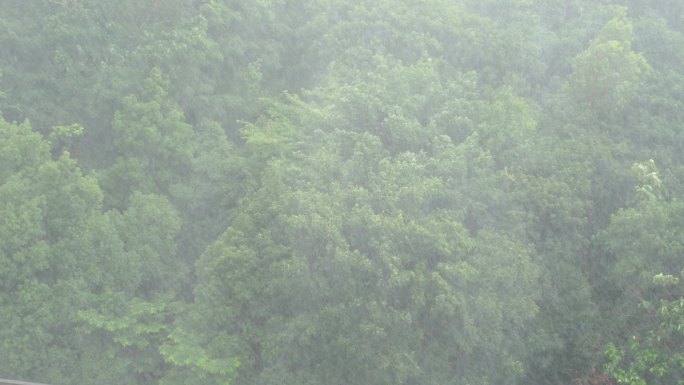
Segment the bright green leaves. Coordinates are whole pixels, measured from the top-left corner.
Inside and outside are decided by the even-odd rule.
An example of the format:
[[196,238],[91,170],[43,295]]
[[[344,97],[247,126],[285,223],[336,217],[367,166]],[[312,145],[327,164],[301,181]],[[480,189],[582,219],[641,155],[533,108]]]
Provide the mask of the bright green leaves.
[[167,363],[173,366],[160,382],[161,385],[184,384],[200,379],[205,383],[225,385],[231,384],[235,373],[241,364],[238,358],[232,356],[216,358],[209,356],[196,336],[181,330],[176,330],[168,336],[168,341],[160,347],[160,352]]
[[250,169],[258,174],[272,160],[290,159],[300,151],[306,151],[303,144],[311,145],[309,138],[314,134],[312,127],[317,126],[322,118],[322,112],[303,102],[297,97],[285,93],[283,97],[284,101],[274,100],[270,101],[269,106],[255,123],[246,123],[241,130],[241,136],[245,143],[244,149],[246,153],[247,160],[250,164]]
[[632,171],[637,180],[637,185],[635,188],[635,199],[637,202],[653,200],[663,200],[666,194],[665,189],[658,174],[658,171],[653,160],[651,158],[649,161],[633,164]]
[[[86,333],[98,348],[119,366],[119,376],[139,384],[156,384],[169,370],[169,366],[162,357],[161,346],[167,340],[171,323],[181,311],[181,306],[168,295],[160,295],[148,301],[137,298],[127,299],[122,293],[106,292],[99,296],[99,302],[95,307],[77,312],[79,318],[84,324],[79,332]],[[99,381],[112,381],[102,377]]]
[[[77,312],[79,317],[94,329],[100,329],[115,335],[111,338],[123,347],[132,347],[143,350],[149,346],[148,336],[162,334],[165,328],[166,314],[171,298],[162,298],[159,302],[150,303],[136,298],[128,303],[120,303],[115,306],[111,303],[107,303],[105,310],[117,309],[118,315],[109,314],[103,315],[92,309]],[[112,299],[117,297],[112,295]]]

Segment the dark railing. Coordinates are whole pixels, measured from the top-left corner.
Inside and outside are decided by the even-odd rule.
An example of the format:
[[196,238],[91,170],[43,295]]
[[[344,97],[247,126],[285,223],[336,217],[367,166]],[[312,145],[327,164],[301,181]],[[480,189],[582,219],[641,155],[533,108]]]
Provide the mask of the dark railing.
[[36,383],[30,382],[18,381],[14,380],[0,379],[0,385],[47,385],[45,384]]

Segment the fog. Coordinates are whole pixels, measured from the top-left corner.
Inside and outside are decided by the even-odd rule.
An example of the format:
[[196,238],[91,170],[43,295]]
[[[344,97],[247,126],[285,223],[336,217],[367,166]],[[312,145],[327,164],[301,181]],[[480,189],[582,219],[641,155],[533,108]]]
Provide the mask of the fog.
[[628,0],[356,0],[163,0],[0,0],[0,379],[0,384],[186,385],[513,385],[675,385],[684,382],[684,202],[684,2]]

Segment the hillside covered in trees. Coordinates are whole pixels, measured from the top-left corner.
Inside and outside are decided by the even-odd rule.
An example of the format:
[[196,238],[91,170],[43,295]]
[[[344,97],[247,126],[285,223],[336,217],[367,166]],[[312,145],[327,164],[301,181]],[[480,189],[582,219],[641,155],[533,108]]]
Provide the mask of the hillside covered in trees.
[[0,5],[0,377],[54,384],[143,385],[588,385],[684,384],[684,143],[684,2],[675,0],[1,0]]

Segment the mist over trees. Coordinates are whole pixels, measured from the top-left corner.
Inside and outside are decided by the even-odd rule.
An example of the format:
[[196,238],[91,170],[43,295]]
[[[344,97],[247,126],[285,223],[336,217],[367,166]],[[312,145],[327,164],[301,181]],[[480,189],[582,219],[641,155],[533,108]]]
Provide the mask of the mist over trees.
[[77,384],[487,385],[682,384],[684,376],[684,135],[684,2],[629,0],[357,0],[284,1],[200,0],[2,0],[0,10],[0,377],[60,385]]

